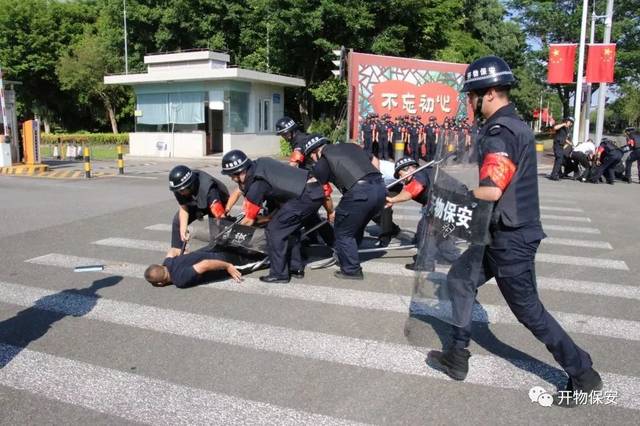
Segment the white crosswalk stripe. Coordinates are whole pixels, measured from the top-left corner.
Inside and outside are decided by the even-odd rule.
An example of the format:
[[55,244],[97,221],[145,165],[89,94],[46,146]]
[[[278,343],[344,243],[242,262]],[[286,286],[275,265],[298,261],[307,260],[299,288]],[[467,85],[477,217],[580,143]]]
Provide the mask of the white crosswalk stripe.
[[600,230],[595,228],[587,227],[582,227],[562,225],[551,225],[545,223],[542,228],[546,231],[550,230],[555,231],[567,232],[572,233],[597,234],[601,234]]
[[[441,380],[450,380],[444,374],[425,366],[425,353],[431,349],[408,345],[308,331],[208,316],[70,293],[57,294],[53,291],[13,284],[3,283],[0,290],[4,302],[24,306],[37,304],[38,308],[71,315],[82,313],[84,318],[148,330],[308,359],[322,361],[398,374],[426,377]],[[521,360],[511,360],[485,355],[476,355],[470,359],[470,372],[465,381],[470,383],[499,388],[527,390],[533,386],[541,384],[541,376],[549,383],[562,382],[562,373],[539,361]],[[617,401],[618,406],[640,410],[640,379],[617,374],[603,373],[606,389],[624,389]],[[21,372],[43,361],[36,356],[32,363],[15,368]],[[75,375],[87,382],[82,368]],[[13,373],[8,380],[19,380],[20,375]],[[16,352],[14,348],[3,346],[4,352]],[[0,369],[0,377],[5,378],[9,374]],[[21,354],[16,357],[18,367]],[[70,380],[70,384],[76,384],[76,380]],[[25,358],[34,352],[28,351]],[[94,375],[88,371],[89,379]],[[136,386],[130,386],[136,392]],[[50,371],[55,374],[55,367]]]
[[[231,396],[175,384],[161,380],[85,363],[0,343],[0,360],[11,361],[0,370],[0,384],[44,396],[48,398],[120,417],[132,421],[161,425],[190,424],[214,424],[218,425],[243,424],[258,420],[264,424],[279,424],[296,425],[305,424],[336,425],[357,424],[348,421],[276,406],[267,403],[247,400]],[[61,305],[57,312],[70,312]],[[143,405],[135,401],[144,401]]]
[[540,205],[540,210],[554,211],[563,212],[579,212],[583,214],[584,210],[580,208],[568,207],[549,206],[545,205]]
[[[553,220],[566,221],[577,222],[590,223],[591,219],[587,217],[573,216],[569,216],[551,215],[541,214],[541,220]],[[392,217],[396,220],[412,220],[417,222],[421,217],[420,213],[411,215],[405,214],[400,214],[394,213]]]
[[[553,312],[556,319],[568,330],[582,333],[627,339],[640,341],[640,322],[590,316],[559,312]],[[120,275],[137,278],[142,278],[146,265],[108,260],[77,257],[52,253],[48,255],[30,259],[26,262],[44,265],[69,268],[79,264],[106,264],[103,274]],[[517,320],[506,306],[486,305],[477,305],[474,311],[474,319],[481,322],[517,324]],[[332,304],[330,300],[336,300],[329,294],[338,293],[353,301],[351,305],[355,307],[366,306],[365,298],[372,295],[367,292],[342,292],[337,289],[321,289],[317,286],[308,289],[316,296],[311,296],[313,301]],[[410,300],[399,295],[386,296],[389,303],[397,297],[397,302],[393,302],[389,305],[396,308],[381,309],[407,313]],[[392,269],[391,264],[379,262],[364,262],[361,267],[368,272]],[[256,282],[252,281],[245,287],[236,283],[224,289],[242,292],[252,285],[256,289]],[[392,268],[401,271],[404,275],[413,277],[414,273],[405,269],[400,265],[396,265]],[[323,299],[317,296],[321,290]],[[379,298],[384,296],[376,295],[373,299]],[[425,299],[424,306],[430,302]]]

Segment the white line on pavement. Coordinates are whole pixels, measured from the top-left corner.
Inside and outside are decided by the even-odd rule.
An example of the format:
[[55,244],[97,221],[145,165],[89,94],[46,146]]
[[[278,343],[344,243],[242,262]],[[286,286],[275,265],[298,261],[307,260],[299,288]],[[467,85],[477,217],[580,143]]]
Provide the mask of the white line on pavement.
[[[541,214],[541,220],[551,220],[568,221],[575,222],[590,223],[591,219],[587,217],[573,216],[569,216],[551,215]],[[412,220],[417,222],[421,217],[419,213],[411,215],[403,214],[399,214],[393,213],[393,219],[398,220],[405,220],[409,221]]]
[[574,233],[595,234],[601,234],[600,230],[595,228],[587,227],[581,227],[561,225],[556,225],[544,224],[543,227],[544,230],[550,230],[566,232]]
[[[262,402],[254,401],[171,383],[166,381],[90,364],[0,343],[0,365],[7,363],[0,371],[0,384],[58,401],[83,407],[129,420],[151,424],[173,425],[178,424],[213,424],[220,425],[252,423],[258,421],[264,424],[286,424],[290,425],[311,424],[329,425],[338,424],[355,424],[345,420],[299,411]],[[59,311],[66,312],[67,307],[58,305]]]
[[596,248],[612,250],[614,248],[607,242],[603,241],[587,240],[573,239],[555,238],[549,237],[542,240],[542,246],[549,245],[561,245],[577,247]]
[[540,205],[540,210],[556,211],[565,212],[579,212],[583,214],[584,210],[580,208],[568,207],[548,206],[544,205]]
[[[87,318],[132,327],[264,351],[399,374],[413,375],[444,380],[450,380],[444,374],[425,366],[425,353],[429,348],[335,335],[208,316],[70,293],[61,295],[49,290],[3,283],[0,292],[7,303],[30,306],[36,303],[40,309],[74,315],[80,313]],[[545,380],[551,383],[561,383],[565,375],[558,370],[538,361],[510,360],[488,355],[474,355],[470,360],[470,371],[465,382],[500,388],[527,390]],[[618,406],[640,410],[640,378],[607,373],[602,373],[606,388],[619,391]],[[85,385],[93,388],[92,378],[76,373]],[[38,368],[32,369],[40,380],[48,376],[38,374]],[[38,365],[37,358],[29,367]],[[19,379],[19,375],[13,374],[13,380]],[[7,374],[0,370],[0,375]]]
[[536,257],[536,261],[550,263],[565,265],[570,265],[606,269],[623,270],[628,271],[629,269],[625,262],[619,260],[588,257],[571,256],[543,253],[537,253]]
[[[317,286],[307,286],[303,287],[308,293],[299,290],[297,285],[291,289],[281,290],[288,293],[279,294],[277,289],[268,290],[278,297],[288,297],[323,303],[334,304],[359,308],[386,310],[397,312],[408,312],[408,301],[407,296],[390,294],[380,295],[375,295],[368,292],[346,291],[339,289]],[[640,322],[560,312],[553,312],[556,318],[567,330],[581,333],[640,341]],[[54,253],[29,260],[27,262],[45,265],[67,268],[79,263],[97,263],[109,265],[102,273],[112,275],[122,275],[142,279],[145,265],[124,263],[114,267],[114,262],[101,259],[92,259],[61,255]],[[517,320],[507,307],[495,305],[476,305],[474,320],[481,322],[516,324]],[[246,285],[235,283],[221,284],[217,283],[212,284],[213,288],[223,288],[230,291],[251,293],[264,286],[257,286],[256,279],[250,279]],[[382,263],[365,262],[361,265],[365,271],[369,271],[373,267],[379,270]],[[401,268],[407,276],[415,277],[414,272]],[[345,298],[343,303],[335,303],[341,297]],[[433,315],[438,317],[438,312],[434,311]],[[374,301],[368,303],[369,298]],[[446,275],[442,274],[442,280]]]

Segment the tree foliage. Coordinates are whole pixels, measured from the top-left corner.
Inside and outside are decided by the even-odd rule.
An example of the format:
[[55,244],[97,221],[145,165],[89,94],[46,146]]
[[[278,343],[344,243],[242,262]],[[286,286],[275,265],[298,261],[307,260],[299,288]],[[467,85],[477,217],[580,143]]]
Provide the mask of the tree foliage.
[[[286,98],[286,107],[306,124],[322,116],[336,119],[346,98],[345,85],[332,78],[332,50],[343,45],[360,52],[459,62],[469,62],[483,55],[496,54],[506,59],[513,68],[519,83],[512,93],[514,101],[525,118],[538,106],[540,93],[550,91],[545,85],[545,45],[550,42],[578,40],[579,2],[560,0],[535,1],[531,0],[339,0],[126,0],[127,9],[129,68],[130,72],[143,72],[145,54],[203,48],[228,52],[234,65],[298,76],[305,80],[308,87],[291,91]],[[23,116],[36,114],[66,129],[105,130],[131,126],[134,100],[131,91],[102,85],[103,74],[124,72],[123,0],[0,0],[0,64],[10,78],[24,82],[20,95]],[[619,43],[617,76],[631,83],[638,80],[640,34],[636,0],[616,0],[613,39]],[[557,90],[567,109],[571,86],[559,86]],[[603,12],[605,0],[597,0],[599,14]]]

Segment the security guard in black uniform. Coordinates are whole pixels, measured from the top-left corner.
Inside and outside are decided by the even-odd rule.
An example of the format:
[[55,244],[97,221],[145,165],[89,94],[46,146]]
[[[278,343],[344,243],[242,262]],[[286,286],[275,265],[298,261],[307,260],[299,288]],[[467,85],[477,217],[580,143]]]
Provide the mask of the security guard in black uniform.
[[560,179],[562,165],[563,165],[565,157],[564,147],[569,136],[569,131],[574,123],[574,119],[570,117],[566,117],[563,122],[554,126],[555,134],[553,143],[554,157],[554,165],[551,174],[546,178],[556,181]]
[[173,220],[171,242],[171,255],[178,255],[183,242],[187,239],[187,225],[196,220],[208,216],[218,218],[226,217],[225,207],[229,197],[228,191],[224,184],[205,172],[198,170],[191,170],[188,166],[178,165],[169,172],[169,188],[173,193],[180,207]]
[[[545,237],[540,220],[535,142],[531,129],[517,116],[514,105],[509,102],[508,93],[515,80],[509,67],[503,59],[488,55],[473,62],[466,70],[463,89],[467,94],[476,116],[486,119],[479,135],[480,186],[472,191],[477,199],[496,202],[490,231],[492,240],[484,249],[482,269],[477,287],[494,276],[502,294],[516,318],[542,342],[569,376],[567,390],[589,392],[602,389],[602,379],[593,368],[590,355],[577,346],[570,337],[544,307],[537,292],[534,268],[536,251],[541,240]],[[471,319],[469,323],[460,327],[454,326],[452,345],[443,352],[431,351],[427,362],[457,380],[464,380],[468,371],[468,360],[471,355],[467,349],[471,335]],[[447,278],[468,274],[464,261],[469,249],[452,267]],[[556,395],[555,402],[561,406],[563,401]],[[454,310],[457,301],[455,295],[452,300]],[[565,403],[572,406],[573,399]]]
[[[323,136],[318,134],[308,134],[301,130],[299,128],[295,121],[289,117],[286,116],[279,119],[275,124],[276,133],[289,143],[292,151],[289,161],[289,165],[302,168],[310,171],[312,166],[310,159],[305,157],[304,152],[304,147],[308,140],[315,138],[323,138]],[[331,225],[327,223],[319,228],[307,237],[311,240],[315,240],[317,232],[328,246],[332,247],[335,239]],[[332,212],[333,206],[331,197],[332,189],[330,185],[325,185],[323,189],[325,193],[325,207],[328,213]],[[322,221],[317,213],[304,221],[305,228],[310,229]]]
[[[415,173],[405,180],[403,188],[397,195],[386,198],[387,204],[386,208],[398,203],[414,200],[422,205],[422,214],[417,226],[416,235],[420,236],[425,234],[425,226],[427,226],[427,207],[429,199],[429,188],[431,185],[433,170],[430,166]],[[427,247],[428,252],[425,261],[416,262],[416,256],[414,256],[414,262],[405,265],[405,268],[412,270],[418,270],[435,271],[435,261],[438,260],[443,263],[452,263],[460,256],[460,252],[451,238],[439,238],[436,244]],[[404,157],[395,162],[395,178],[403,177],[416,170],[419,165],[415,160],[410,157]],[[419,237],[416,242],[418,252],[421,252],[425,240]]]
[[427,148],[426,162],[433,161],[435,157],[436,147],[436,143],[437,135],[439,127],[437,123],[437,118],[434,116],[430,116],[428,123],[425,127],[425,136]]
[[362,144],[363,149],[368,153],[373,153],[373,134],[375,130],[375,125],[373,122],[373,114],[371,113],[366,116],[366,117],[360,127]]
[[411,122],[407,128],[408,136],[408,148],[410,152],[410,156],[416,161],[418,161],[420,157],[420,151],[419,138],[420,130],[415,116],[411,118]]
[[317,212],[324,198],[322,187],[315,178],[310,178],[308,170],[290,167],[270,158],[265,157],[252,161],[240,150],[232,150],[224,155],[222,161],[222,174],[229,175],[237,183],[245,198],[244,209],[245,218],[240,223],[249,226],[253,225],[264,201],[277,204],[278,208],[266,227],[266,235],[270,266],[270,275],[260,277],[261,281],[269,283],[289,283],[291,275],[297,278],[305,277],[300,250],[299,231],[305,219]]
[[387,116],[383,115],[381,119],[377,120],[376,125],[376,131],[378,147],[377,156],[380,159],[385,160],[389,160],[389,142],[388,131]]
[[632,183],[631,176],[631,170],[633,162],[637,162],[638,178],[640,184],[640,133],[635,128],[629,127],[631,128],[624,129],[627,137],[627,145],[631,151],[625,162],[625,179],[627,183]]
[[382,176],[369,160],[369,156],[361,148],[354,144],[348,143],[333,145],[327,145],[328,140],[309,141],[305,149],[305,156],[311,156],[315,163],[312,173],[322,185],[331,182],[340,190],[343,195],[340,202],[330,218],[334,225],[334,231],[336,239],[334,247],[336,251],[340,265],[340,271],[336,271],[335,275],[339,278],[363,280],[363,275],[359,260],[358,247],[363,237],[365,228],[368,222],[384,207],[386,192]]
[[596,166],[591,176],[591,182],[596,184],[600,182],[600,178],[604,175],[607,183],[613,185],[615,182],[615,167],[621,162],[623,155],[622,150],[616,146],[614,142],[606,138],[603,138],[595,154],[596,162]]

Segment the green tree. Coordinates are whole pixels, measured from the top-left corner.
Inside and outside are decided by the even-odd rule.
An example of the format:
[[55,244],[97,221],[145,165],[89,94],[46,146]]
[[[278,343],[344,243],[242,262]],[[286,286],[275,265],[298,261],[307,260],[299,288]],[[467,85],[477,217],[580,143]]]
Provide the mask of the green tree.
[[103,82],[103,76],[118,70],[121,66],[121,61],[117,54],[111,51],[108,45],[97,34],[87,33],[79,40],[60,58],[56,71],[62,88],[75,91],[80,94],[78,98],[81,103],[89,105],[97,101],[103,106],[107,116],[113,133],[118,133],[118,126],[116,118],[116,107],[125,100],[125,93],[122,87],[106,85]]

